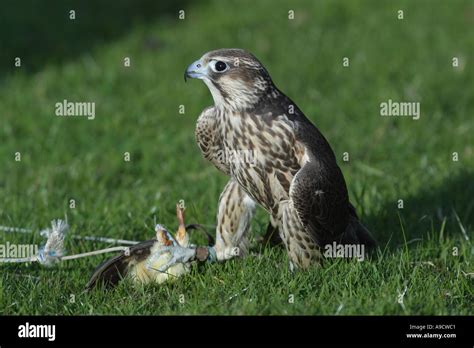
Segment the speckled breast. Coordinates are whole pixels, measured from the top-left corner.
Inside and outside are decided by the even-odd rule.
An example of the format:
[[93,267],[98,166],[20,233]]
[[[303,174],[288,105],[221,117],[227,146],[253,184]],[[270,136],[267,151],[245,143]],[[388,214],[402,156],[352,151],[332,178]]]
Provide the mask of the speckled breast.
[[301,158],[304,154],[304,148],[296,141],[292,127],[292,123],[284,116],[273,117],[269,115],[262,116],[250,114],[227,113],[221,120],[221,134],[223,141],[223,158],[229,166],[231,176],[235,178],[247,193],[270,213],[277,215],[279,202],[288,199],[291,180],[300,168]]

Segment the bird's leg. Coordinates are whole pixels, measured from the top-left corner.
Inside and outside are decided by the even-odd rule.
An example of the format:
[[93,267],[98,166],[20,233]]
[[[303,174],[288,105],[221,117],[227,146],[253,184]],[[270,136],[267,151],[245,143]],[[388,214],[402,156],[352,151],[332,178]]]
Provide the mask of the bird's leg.
[[295,272],[295,268],[294,264],[290,259],[289,264],[289,270],[292,274],[293,273]]
[[278,223],[277,218],[270,215],[270,219],[269,223],[267,227],[267,230],[262,240],[262,244],[266,247],[267,246],[278,246],[282,245],[282,241],[278,230]]
[[[231,179],[225,187],[219,198],[219,202],[217,218],[216,242],[214,247],[203,247],[189,248],[181,244],[177,246],[160,248],[158,252],[164,252],[169,251],[172,255],[171,259],[158,270],[164,271],[176,263],[186,263],[194,261],[224,261],[239,256],[244,256],[248,250],[248,246],[247,233],[250,227],[250,223],[255,211],[255,204],[245,192],[241,189],[239,185],[235,180]],[[177,214],[180,225],[177,236],[179,242],[181,224],[184,228],[184,218],[182,212],[177,207]]]
[[279,210],[281,218],[279,228],[281,238],[283,241],[289,256],[290,262],[290,269],[292,272],[294,267],[301,268],[306,268],[313,264],[318,264],[321,260],[321,253],[318,246],[304,226],[303,226],[291,199],[280,202]]
[[250,223],[255,211],[255,203],[242,189],[234,179],[230,179],[220,196],[217,217],[216,242],[214,247],[218,261],[222,261],[230,259],[237,256],[244,256],[248,251],[248,244],[247,233],[250,228]]

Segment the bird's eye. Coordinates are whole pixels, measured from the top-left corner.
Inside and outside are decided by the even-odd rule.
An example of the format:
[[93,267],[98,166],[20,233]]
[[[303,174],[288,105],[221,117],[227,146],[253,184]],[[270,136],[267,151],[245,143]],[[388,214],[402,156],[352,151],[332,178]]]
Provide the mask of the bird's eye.
[[221,72],[225,71],[228,67],[226,63],[221,61],[217,61],[215,64],[215,69],[217,72]]

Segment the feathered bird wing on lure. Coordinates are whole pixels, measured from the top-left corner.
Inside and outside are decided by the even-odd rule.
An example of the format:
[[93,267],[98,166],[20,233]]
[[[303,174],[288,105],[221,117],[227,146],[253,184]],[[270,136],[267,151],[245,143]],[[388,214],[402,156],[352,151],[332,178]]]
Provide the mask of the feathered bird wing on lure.
[[172,259],[173,255],[169,248],[180,246],[184,248],[189,247],[189,239],[184,222],[184,210],[177,205],[177,216],[179,223],[178,230],[174,238],[162,225],[156,225],[155,229],[156,233],[156,238],[142,242],[132,247],[118,255],[100,264],[93,273],[85,289],[90,290],[101,284],[107,287],[111,287],[117,285],[123,278],[130,278],[133,282],[143,283],[154,282],[161,283],[171,278],[175,278],[190,271],[189,264],[177,264],[163,271],[159,269]]
[[89,281],[86,286],[87,291],[95,287],[100,283],[102,283],[106,286],[114,286],[126,276],[133,263],[143,262],[150,254],[152,247],[156,243],[156,239],[152,239],[140,243],[134,246],[130,247],[128,252],[123,252],[116,256],[101,263],[94,271]]

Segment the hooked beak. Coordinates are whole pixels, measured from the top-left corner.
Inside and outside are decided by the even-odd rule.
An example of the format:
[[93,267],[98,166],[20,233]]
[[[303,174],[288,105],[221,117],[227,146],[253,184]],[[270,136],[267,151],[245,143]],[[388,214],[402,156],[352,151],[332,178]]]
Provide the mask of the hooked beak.
[[206,72],[206,70],[200,60],[197,60],[187,67],[184,74],[184,79],[186,83],[187,79],[188,78],[194,78],[203,79],[207,77]]

